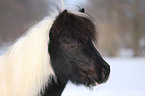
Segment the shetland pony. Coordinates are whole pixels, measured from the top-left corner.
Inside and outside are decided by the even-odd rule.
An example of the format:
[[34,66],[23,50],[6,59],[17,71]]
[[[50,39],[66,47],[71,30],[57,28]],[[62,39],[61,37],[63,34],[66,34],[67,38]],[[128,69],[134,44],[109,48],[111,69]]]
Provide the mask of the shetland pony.
[[95,86],[96,84],[100,84],[104,82],[108,79],[110,71],[110,66],[106,63],[97,50],[94,46],[93,42],[97,40],[95,38],[97,34],[96,29],[94,22],[90,16],[84,13],[83,14],[84,10],[77,12],[68,11],[62,7],[57,7],[57,15],[47,17],[43,20],[28,30],[28,32],[18,39],[10,48],[7,52],[0,57],[0,96],[60,96],[64,88],[68,81],[70,81],[75,84],[80,85],[80,84],[89,87]]

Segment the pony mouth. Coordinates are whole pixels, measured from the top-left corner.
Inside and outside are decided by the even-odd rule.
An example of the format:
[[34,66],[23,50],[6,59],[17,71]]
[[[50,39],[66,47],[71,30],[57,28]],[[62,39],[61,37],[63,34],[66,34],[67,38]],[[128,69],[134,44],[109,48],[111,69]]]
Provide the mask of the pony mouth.
[[90,75],[88,75],[87,78],[90,83],[88,86],[99,86],[100,84]]
[[87,71],[83,71],[82,77],[83,75],[83,80],[82,80],[84,85],[89,87],[98,86],[101,84],[105,83],[108,79],[109,78],[109,74],[108,74],[104,72],[101,73],[103,74],[96,74],[90,73]]
[[95,86],[93,87],[98,86],[100,85],[100,84],[96,82],[92,83],[91,86]]
[[105,77],[100,80],[97,80],[97,78],[93,78],[93,76],[89,75],[88,74],[87,79],[89,83],[88,86],[98,86],[103,83],[105,83],[108,79],[109,76]]

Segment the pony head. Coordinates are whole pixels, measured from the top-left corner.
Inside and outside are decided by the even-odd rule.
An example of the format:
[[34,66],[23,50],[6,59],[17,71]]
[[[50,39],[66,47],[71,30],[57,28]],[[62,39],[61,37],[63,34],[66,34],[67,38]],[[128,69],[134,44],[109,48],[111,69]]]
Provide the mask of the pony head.
[[55,72],[57,79],[59,79],[61,83],[65,83],[69,80],[74,83],[77,84],[82,84],[89,87],[95,85],[96,85],[96,83],[100,84],[104,82],[108,79],[110,71],[110,67],[103,59],[97,50],[94,46],[93,42],[97,40],[95,38],[97,34],[95,26],[91,17],[83,13],[79,12],[75,13],[64,10],[63,12],[59,14],[59,15],[54,22],[50,30],[50,34],[49,35],[50,41],[48,49],[50,54],[51,64]]
[[[76,84],[81,84],[90,87],[96,85],[97,83],[100,84],[104,82],[108,79],[110,71],[110,67],[104,60],[99,53],[95,47],[93,42],[97,41],[96,37],[97,33],[95,25],[91,17],[84,13],[86,11],[83,9],[81,9],[80,12],[74,12],[68,11],[64,9],[62,0],[55,0],[61,2],[58,2],[56,7],[52,8],[49,16],[45,18],[37,24],[36,24],[31,28],[12,45],[9,50],[0,57],[0,96],[38,96],[42,94],[42,96],[59,96],[63,90],[68,80]],[[54,78],[49,78],[52,76]]]

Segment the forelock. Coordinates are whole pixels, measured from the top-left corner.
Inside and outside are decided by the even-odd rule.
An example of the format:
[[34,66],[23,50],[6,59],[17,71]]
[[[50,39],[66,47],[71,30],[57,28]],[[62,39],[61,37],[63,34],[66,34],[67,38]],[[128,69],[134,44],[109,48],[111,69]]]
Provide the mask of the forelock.
[[92,41],[96,41],[97,31],[96,32],[96,27],[92,18],[86,14],[79,12],[69,12],[66,10],[64,10],[56,19],[54,22],[50,31],[50,40],[54,41],[55,40],[59,39],[61,36],[68,37],[81,40],[83,42],[85,42],[89,40],[89,41],[91,40]]

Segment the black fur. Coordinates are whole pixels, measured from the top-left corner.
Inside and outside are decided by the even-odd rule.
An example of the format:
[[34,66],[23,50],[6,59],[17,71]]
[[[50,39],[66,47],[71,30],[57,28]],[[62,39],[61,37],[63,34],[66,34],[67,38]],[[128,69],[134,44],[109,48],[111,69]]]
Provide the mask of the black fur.
[[48,48],[51,60],[51,63],[54,70],[57,78],[57,82],[55,82],[52,78],[51,86],[50,85],[48,89],[47,87],[43,96],[60,96],[60,95],[69,79],[72,83],[74,83],[78,85],[82,84],[88,87],[94,86],[96,82],[100,84],[104,82],[108,79],[110,71],[110,67],[103,59],[97,50],[94,46],[92,42],[95,38],[97,34],[95,26],[93,22],[89,16],[88,17],[75,15],[65,10],[57,17],[50,31],[49,37],[50,39],[49,47]]
[[80,11],[80,12],[85,13],[85,9],[83,7]]

